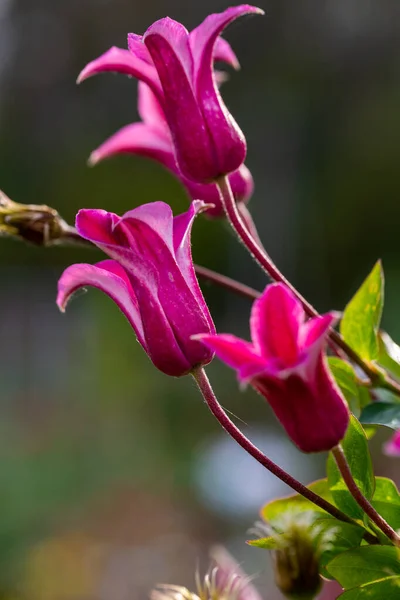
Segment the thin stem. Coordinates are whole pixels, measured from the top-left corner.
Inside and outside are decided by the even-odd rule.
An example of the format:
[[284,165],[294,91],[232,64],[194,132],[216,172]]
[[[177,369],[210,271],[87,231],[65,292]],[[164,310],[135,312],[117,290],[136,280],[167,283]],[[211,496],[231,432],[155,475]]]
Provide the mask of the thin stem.
[[207,280],[238,294],[252,300],[256,299],[261,295],[260,292],[250,287],[231,278],[199,265],[194,265],[196,274],[203,279]]
[[[220,192],[221,201],[225,211],[227,218],[240,240],[259,264],[264,271],[270,276],[273,281],[284,283],[288,287],[301,303],[306,313],[310,317],[316,317],[320,315],[316,310],[285,277],[275,264],[264,248],[254,239],[243,221],[237,207],[228,178],[222,177],[216,182]],[[343,339],[337,331],[331,329],[330,334],[330,338],[337,346],[343,350],[350,359],[361,368],[370,379],[372,384],[389,390],[400,396],[400,384],[393,380],[386,374],[382,374],[378,372],[364,361]]]
[[[339,520],[352,524],[356,524],[354,520],[327,501],[313,492],[277,465],[271,460],[248,439],[238,428],[228,416],[218,401],[214,393],[206,373],[201,367],[191,372],[210,410],[224,429],[242,448],[268,470],[295,491]],[[364,536],[366,540],[372,543],[377,543],[377,538],[367,531]]]
[[363,494],[355,482],[342,447],[339,445],[332,449],[332,453],[345,483],[349,490],[355,500],[367,515],[377,526],[396,546],[400,546],[400,537],[375,509]]

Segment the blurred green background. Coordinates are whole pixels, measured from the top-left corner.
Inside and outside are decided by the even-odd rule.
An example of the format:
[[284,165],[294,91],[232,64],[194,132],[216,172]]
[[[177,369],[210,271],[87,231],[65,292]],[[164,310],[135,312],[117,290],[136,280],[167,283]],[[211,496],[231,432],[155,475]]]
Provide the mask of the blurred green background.
[[[214,542],[224,543],[250,573],[260,572],[259,587],[269,600],[278,598],[264,553],[243,544],[263,502],[289,492],[231,443],[210,416],[190,379],[171,380],[154,369],[112,301],[93,290],[73,302],[64,316],[55,308],[56,281],[67,264],[101,259],[98,251],[73,248],[38,249],[2,238],[0,256],[0,598],[43,600],[123,600],[145,598],[155,582],[191,584],[196,565],[207,566],[207,548]],[[247,136],[248,162],[257,186],[249,206],[267,248],[287,276],[319,310],[341,309],[380,256],[388,279],[384,326],[399,341],[400,262],[398,249],[400,212],[400,4],[394,0],[272,0],[261,3],[268,16],[239,20],[226,33],[243,66],[224,86],[224,99]],[[142,32],[155,20],[167,14],[193,28],[210,12],[226,9],[228,2],[105,0],[0,0],[0,187],[16,202],[50,204],[72,223],[79,207],[99,207],[119,213],[153,199],[168,201],[177,213],[189,204],[182,186],[158,165],[143,159],[122,156],[89,169],[85,163],[91,151],[116,129],[136,119],[136,82],[122,76],[102,75],[76,87],[75,80],[82,67],[114,44],[125,48],[127,31]],[[245,422],[246,431],[269,455],[306,483],[323,474],[324,457],[301,456],[282,434],[266,404],[251,391],[239,392],[232,372],[215,361],[208,370],[223,405]],[[196,261],[263,289],[264,277],[224,224],[201,218],[194,224],[193,253]],[[219,330],[248,336],[249,302],[207,285],[203,288]],[[377,472],[394,477],[399,463],[392,458],[381,464],[382,434],[373,442]]]

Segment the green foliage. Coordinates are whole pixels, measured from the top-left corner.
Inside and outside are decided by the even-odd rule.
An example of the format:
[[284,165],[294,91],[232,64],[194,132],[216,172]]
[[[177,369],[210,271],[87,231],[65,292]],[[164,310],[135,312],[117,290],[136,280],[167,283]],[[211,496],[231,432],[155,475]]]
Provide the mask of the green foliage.
[[337,556],[327,565],[328,572],[345,588],[352,588],[391,576],[400,575],[400,569],[399,550],[394,547],[382,546],[363,546],[356,549],[352,549]]
[[[261,510],[261,516],[266,522],[273,523],[282,516],[282,515],[290,510],[322,512],[326,516],[326,511],[315,505],[309,500],[298,494],[294,494],[289,496],[272,501],[263,506]],[[329,489],[328,484],[326,479],[322,479],[314,482],[307,486],[310,490],[333,504],[333,499]]]
[[379,351],[378,360],[378,364],[391,373],[391,374],[400,379],[400,348],[391,338],[386,332],[380,331],[378,337]]
[[361,423],[371,425],[381,425],[395,430],[400,429],[400,403],[374,402],[364,408],[361,414],[360,419]]
[[253,540],[248,540],[246,543],[251,546],[260,548],[268,550],[273,550],[277,548],[278,542],[275,536],[268,536],[270,537],[266,537]]
[[378,334],[383,305],[384,281],[384,277],[381,262],[378,261],[367,278],[347,305],[344,312],[340,327],[340,332],[347,344],[361,356],[365,361],[372,361],[377,359],[379,355]]
[[[372,464],[366,436],[362,427],[355,417],[352,415],[346,435],[342,442],[342,446],[353,477],[357,485],[363,494],[367,499],[371,499],[373,495],[375,487],[375,482]],[[358,519],[363,519],[364,513],[352,496],[343,480],[332,454],[328,456],[327,469],[328,482],[331,493],[336,505],[347,514],[352,517]]]
[[376,477],[376,486],[372,501],[372,504],[378,512],[389,524],[394,530],[400,529],[400,494],[394,482],[388,478],[382,477]]
[[339,596],[337,600],[399,600],[400,594],[400,576],[393,576],[391,577],[387,577],[379,581],[367,584],[345,592]]
[[338,357],[330,356],[328,359],[328,363],[331,371],[346,400],[351,411],[355,416],[359,417],[363,407],[369,404],[371,400],[369,390],[364,386],[360,385],[353,366]]
[[332,518],[324,519],[320,518],[315,522],[315,526],[323,528],[327,533],[330,532],[330,543],[323,551],[320,558],[320,564],[321,574],[326,577],[333,578],[327,570],[326,566],[334,557],[352,548],[358,547],[361,543],[365,531],[362,527],[348,523],[342,522]]
[[357,379],[354,369],[350,364],[335,356],[328,357],[328,362],[330,369],[348,404],[351,411],[357,415],[360,415],[360,406]]

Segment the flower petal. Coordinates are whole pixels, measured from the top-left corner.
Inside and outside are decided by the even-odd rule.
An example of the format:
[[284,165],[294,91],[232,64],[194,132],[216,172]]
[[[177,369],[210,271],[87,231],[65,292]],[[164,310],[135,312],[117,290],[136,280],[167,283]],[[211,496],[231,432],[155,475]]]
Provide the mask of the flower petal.
[[258,354],[253,344],[230,334],[224,334],[212,335],[204,334],[192,336],[196,339],[200,341],[213,351],[214,351],[219,358],[229,366],[236,370],[240,381],[245,381],[249,380],[263,372],[267,367],[266,360]]
[[151,65],[153,64],[151,57],[143,41],[143,37],[144,36],[132,33],[129,33],[127,37],[128,47],[129,51],[133,54],[138,58]]
[[[144,123],[153,127],[164,131],[164,136],[170,139],[170,135],[164,112],[156,96],[153,92],[150,87],[141,81],[139,81],[138,88],[138,111],[140,116]],[[172,148],[172,141],[171,146]]]
[[173,237],[175,257],[182,274],[187,284],[194,295],[197,299],[200,306],[208,323],[211,333],[215,333],[215,327],[199,285],[194,268],[191,251],[191,241],[190,236],[193,223],[196,216],[207,208],[206,204],[199,200],[194,200],[191,205],[189,211],[175,217],[173,223]]
[[209,173],[215,171],[215,154],[211,143],[211,139],[205,125],[204,119],[192,86],[192,59],[189,48],[187,31],[182,25],[167,18],[156,22],[147,31],[144,36],[144,41],[151,55],[163,88],[164,98],[162,103],[174,143],[174,147],[178,164],[184,175],[189,178],[199,182],[210,179]]
[[86,264],[75,264],[66,269],[59,280],[58,287],[57,304],[62,312],[64,312],[67,304],[73,294],[79,289],[85,286],[90,286],[98,288],[108,295],[118,306],[128,319],[137,336],[139,342],[146,351],[142,322],[136,297],[128,277],[123,267],[113,260],[105,260],[94,265]]
[[384,445],[384,453],[389,456],[396,457],[400,457],[400,430],[399,430],[397,431],[396,431],[392,438]]
[[217,37],[214,47],[213,54],[213,61],[220,61],[224,62],[229,65],[236,70],[240,69],[240,65],[235,53],[228,42],[224,39],[220,37]]
[[173,153],[172,143],[159,130],[143,123],[133,123],[122,128],[109,138],[90,155],[89,162],[92,166],[103,160],[119,154],[134,154],[151,158],[159,162],[176,173],[177,169]]
[[80,83],[86,79],[100,73],[107,72],[116,72],[128,75],[136,78],[148,84],[157,96],[162,100],[162,91],[156,70],[154,66],[137,57],[127,50],[116,47],[112,47],[102,55],[88,64],[81,72],[78,77],[77,82]]
[[299,354],[298,343],[299,330],[304,320],[304,311],[300,303],[289,289],[284,284],[278,283],[267,286],[261,297],[254,302],[250,321],[251,333],[253,342],[258,351],[266,358],[274,358],[282,360],[282,368],[293,366],[298,359]]
[[246,153],[246,142],[243,134],[224,104],[217,88],[213,70],[213,60],[214,46],[219,35],[226,26],[238,17],[245,14],[254,13],[262,14],[261,9],[247,5],[228,8],[224,12],[210,15],[195,29],[190,33],[190,45],[193,57],[193,77],[195,93],[199,100],[204,118],[213,140],[216,153],[216,161],[220,170],[220,174],[225,174],[236,170],[244,161]]
[[231,7],[221,13],[210,14],[198,27],[191,31],[189,37],[194,63],[194,78],[196,79],[201,69],[211,64],[213,58],[216,60],[222,60],[230,64],[235,68],[238,68],[238,61],[228,43],[219,36],[225,27],[237,18],[246,14],[264,14],[263,9],[248,5],[238,5],[240,6]]
[[334,327],[340,316],[340,314],[336,312],[332,311],[326,314],[310,319],[301,325],[299,333],[299,348],[308,351],[312,351],[316,354],[322,351],[326,344],[329,331],[331,327]]
[[[224,547],[220,546],[216,546],[211,549],[210,555],[217,567],[215,574],[216,585],[218,590],[223,592],[225,590],[231,591],[234,598],[238,600],[263,600],[254,585],[252,585],[250,577],[244,573],[240,566]],[[225,597],[223,593],[220,596]]]

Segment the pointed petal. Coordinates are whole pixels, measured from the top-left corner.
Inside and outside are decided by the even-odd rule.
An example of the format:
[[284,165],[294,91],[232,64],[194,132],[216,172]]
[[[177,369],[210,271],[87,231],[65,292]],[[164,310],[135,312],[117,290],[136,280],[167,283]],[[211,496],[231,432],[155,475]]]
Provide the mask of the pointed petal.
[[137,57],[128,50],[113,47],[102,55],[88,64],[81,72],[78,77],[77,82],[80,83],[86,79],[100,73],[107,72],[116,72],[128,75],[136,78],[147,83],[158,97],[162,99],[162,93],[156,70],[153,66]]
[[229,173],[236,170],[244,161],[246,154],[246,142],[243,134],[224,104],[217,88],[213,70],[213,58],[214,46],[219,35],[226,26],[241,15],[252,13],[262,13],[261,9],[247,5],[228,8],[225,12],[209,15],[190,35],[190,44],[192,52],[194,69],[193,76],[195,93],[199,99],[204,117],[214,142],[216,157],[216,162],[219,166],[220,174]]
[[208,180],[210,172],[215,172],[215,155],[204,119],[192,86],[192,59],[189,47],[187,31],[183,26],[167,18],[156,22],[147,31],[144,36],[144,41],[151,55],[163,88],[164,96],[162,103],[174,143],[174,147],[179,168],[185,176],[196,181]]
[[301,304],[284,284],[279,283],[268,285],[260,298],[254,302],[250,322],[252,339],[255,346],[260,353],[267,358],[275,358],[282,360],[282,367],[289,367],[296,363],[298,356],[298,342],[299,330],[304,320],[304,311]]
[[[238,5],[240,6],[231,7],[221,13],[210,14],[201,24],[190,33],[190,45],[192,52],[194,63],[194,77],[196,78],[201,70],[207,65],[207,69],[212,63],[213,55],[215,51],[214,47],[221,32],[233,21],[237,18],[246,14],[264,14],[263,10],[256,7],[248,5]],[[219,60],[229,59],[225,62],[231,63],[232,55],[230,58],[226,48],[223,47],[223,42],[218,42],[217,50],[215,58]],[[218,55],[222,49],[222,54],[226,53],[225,59]],[[237,60],[234,56],[233,66],[237,67]]]
[[151,65],[153,64],[151,57],[143,41],[143,37],[144,36],[132,33],[129,33],[127,37],[128,47],[129,51],[138,58]]
[[[165,130],[165,137],[171,138],[170,136],[164,112],[156,96],[153,92],[150,87],[141,81],[139,81],[138,88],[138,111],[140,116],[144,123],[160,130]],[[172,146],[172,140],[171,142],[171,148]]]
[[180,23],[168,17],[165,17],[155,22],[148,28],[143,37],[144,42],[148,49],[154,61],[154,58],[148,44],[150,38],[159,38],[174,51],[176,57],[183,67],[189,81],[191,82],[193,65],[192,56],[190,51],[189,38],[189,34],[186,28]]
[[318,347],[319,351],[324,347],[330,328],[334,327],[340,317],[340,314],[332,311],[318,317],[310,319],[301,326],[299,334],[299,347],[303,349],[308,349]]
[[263,372],[267,367],[266,360],[258,354],[256,350],[252,344],[233,335],[229,334],[210,335],[206,334],[204,335],[195,335],[194,338],[200,341],[213,351],[215,352],[218,357],[229,366],[237,371],[239,381],[245,381],[249,380]]
[[208,323],[211,333],[215,333],[215,327],[202,293],[196,276],[192,259],[191,248],[191,241],[190,236],[193,223],[196,216],[207,208],[206,204],[199,200],[194,200],[191,205],[189,211],[175,217],[173,223],[173,237],[175,257],[178,265],[185,280],[198,302]]
[[75,224],[79,235],[95,244],[114,244],[115,242],[113,234],[113,230],[120,217],[117,215],[101,209],[82,209],[77,213]]
[[[126,237],[132,239],[131,246],[135,248],[131,255],[122,263],[131,276],[140,280],[140,287],[154,285],[149,280],[151,273],[155,274],[157,291],[157,295],[165,313],[185,356],[190,356],[192,364],[207,362],[206,350],[197,342],[190,339],[194,333],[208,333],[215,330],[212,320],[198,285],[188,274],[193,267],[178,262],[175,254],[174,241],[174,220],[170,206],[162,202],[154,202],[137,208],[125,214],[115,229],[124,228]],[[191,223],[196,213],[203,208],[203,203],[197,201],[189,212],[185,230],[181,223],[180,232],[184,239],[181,243],[183,255],[186,244],[190,243],[189,236]],[[143,264],[147,264],[148,274],[144,269]],[[207,359],[211,360],[211,354]]]
[[57,304],[62,312],[64,312],[67,304],[74,292],[83,287],[88,286],[96,287],[108,295],[118,306],[127,318],[135,332],[139,342],[146,349],[146,344],[144,340],[143,328],[136,297],[128,277],[123,267],[113,260],[105,260],[94,265],[86,264],[75,264],[66,269],[59,280],[58,287]]
[[213,56],[214,61],[220,61],[224,62],[229,65],[237,71],[240,67],[239,62],[233,50],[230,45],[224,38],[218,37],[216,40],[214,47]]
[[154,251],[159,241],[163,241],[173,255],[173,215],[171,207],[162,201],[158,201],[142,205],[124,214],[120,221],[121,226],[124,224],[130,227],[134,227],[134,229],[140,236],[140,232],[134,224],[138,222],[145,224],[148,227],[143,231],[146,231],[146,239],[147,245],[151,246],[154,241]]
[[143,123],[133,123],[122,128],[109,138],[90,155],[89,162],[92,166],[103,160],[119,154],[124,154],[128,153],[151,158],[161,163],[171,170],[177,172],[176,164],[174,158],[172,144],[159,130],[147,125]]

